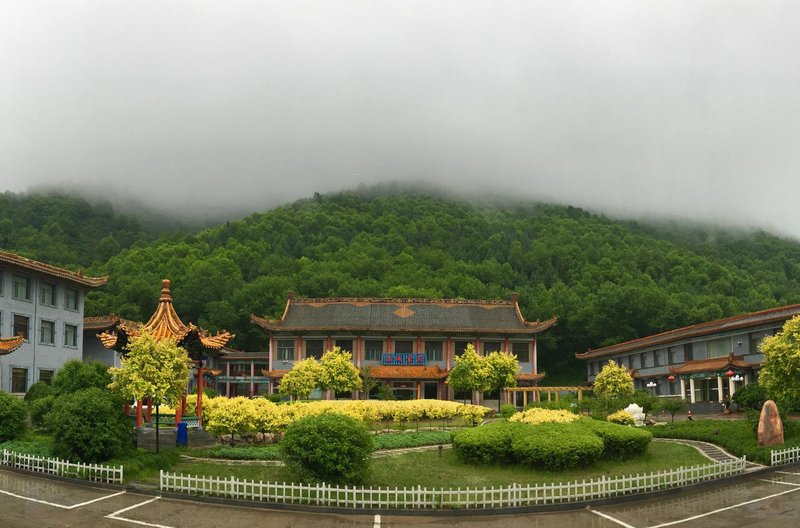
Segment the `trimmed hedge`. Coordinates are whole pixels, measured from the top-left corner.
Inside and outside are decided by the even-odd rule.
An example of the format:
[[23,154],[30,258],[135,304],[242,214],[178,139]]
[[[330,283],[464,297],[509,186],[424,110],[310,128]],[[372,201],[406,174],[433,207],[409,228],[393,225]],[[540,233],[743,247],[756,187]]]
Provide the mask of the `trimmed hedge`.
[[652,439],[652,434],[646,430],[633,427],[617,425],[613,423],[589,419],[585,419],[579,423],[588,428],[602,440],[604,447],[602,455],[606,458],[625,459],[641,455],[646,451],[648,445]]
[[534,425],[516,422],[498,421],[475,428],[452,432],[453,447],[457,455],[463,462],[477,464],[493,464],[518,463],[537,468],[556,470],[588,465],[600,458],[624,459],[640,455],[645,451],[652,438],[651,434],[644,430],[586,418],[570,423],[545,423]]
[[577,427],[572,427],[570,431],[565,431],[564,424],[556,424],[546,423],[537,426],[533,426],[522,434],[516,435],[512,440],[512,450],[514,458],[521,463],[534,468],[544,468],[550,470],[559,470],[589,465],[602,456],[604,445],[600,437],[587,428]]

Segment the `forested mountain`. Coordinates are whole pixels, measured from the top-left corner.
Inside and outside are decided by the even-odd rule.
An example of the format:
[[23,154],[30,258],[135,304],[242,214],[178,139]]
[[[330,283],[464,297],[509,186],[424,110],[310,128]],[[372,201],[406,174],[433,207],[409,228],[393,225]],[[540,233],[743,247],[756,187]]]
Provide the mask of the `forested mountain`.
[[130,214],[119,214],[109,202],[91,201],[73,195],[60,192],[39,192],[20,194],[5,192],[0,194],[0,248],[17,252],[23,255],[55,265],[77,268],[103,262],[123,249],[137,242],[151,241],[168,230],[158,224],[146,222]]
[[615,220],[571,207],[524,203],[491,203],[388,188],[374,188],[315,197],[192,234],[162,234],[133,216],[116,214],[111,206],[64,195],[0,195],[0,247],[58,265],[89,266],[86,273],[110,275],[109,285],[87,297],[87,315],[116,314],[145,321],[154,311],[162,277],[172,279],[176,307],[183,319],[213,330],[224,328],[238,334],[233,346],[247,350],[264,349],[264,335],[249,322],[250,313],[280,317],[289,290],[306,297],[346,296],[496,299],[518,291],[523,314],[530,320],[559,316],[559,323],[543,335],[539,357],[550,383],[582,380],[583,368],[574,358],[573,353],[714,318],[800,301],[800,243],[760,232],[742,233],[678,224],[650,224]]

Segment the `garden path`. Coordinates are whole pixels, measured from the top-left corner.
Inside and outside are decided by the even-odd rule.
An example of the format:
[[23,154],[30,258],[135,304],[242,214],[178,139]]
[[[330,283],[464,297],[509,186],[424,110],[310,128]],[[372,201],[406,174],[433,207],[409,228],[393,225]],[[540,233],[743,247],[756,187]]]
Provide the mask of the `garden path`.
[[[658,438],[653,441],[670,442],[686,445],[696,449],[707,458],[714,462],[724,462],[732,460],[738,460],[739,458],[716,445],[711,443],[701,441],[681,439],[676,439]],[[745,471],[753,471],[764,466],[750,461],[747,462]]]

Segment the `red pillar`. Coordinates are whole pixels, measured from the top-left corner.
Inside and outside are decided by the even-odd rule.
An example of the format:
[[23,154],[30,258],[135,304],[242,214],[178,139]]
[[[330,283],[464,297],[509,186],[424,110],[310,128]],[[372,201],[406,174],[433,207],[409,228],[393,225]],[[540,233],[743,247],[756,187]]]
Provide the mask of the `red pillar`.
[[187,397],[186,392],[184,392],[181,402],[180,407],[181,405],[181,414],[186,417],[186,413]]
[[143,415],[142,417],[143,411],[142,400],[138,398],[137,402],[136,421],[136,427],[142,427],[143,421]]
[[182,407],[181,402],[176,403],[175,414],[175,426],[177,427],[180,422],[181,422],[182,412]]

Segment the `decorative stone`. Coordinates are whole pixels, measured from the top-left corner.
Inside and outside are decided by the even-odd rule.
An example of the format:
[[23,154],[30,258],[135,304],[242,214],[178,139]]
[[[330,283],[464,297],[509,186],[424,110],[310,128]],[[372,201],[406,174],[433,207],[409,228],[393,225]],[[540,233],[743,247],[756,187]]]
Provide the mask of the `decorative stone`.
[[761,412],[757,432],[758,446],[767,446],[782,445],[784,442],[784,434],[782,422],[775,401],[769,400],[764,403]]
[[634,419],[637,426],[643,426],[645,418],[645,414],[642,407],[634,403],[632,403],[625,408],[624,411],[630,414]]

